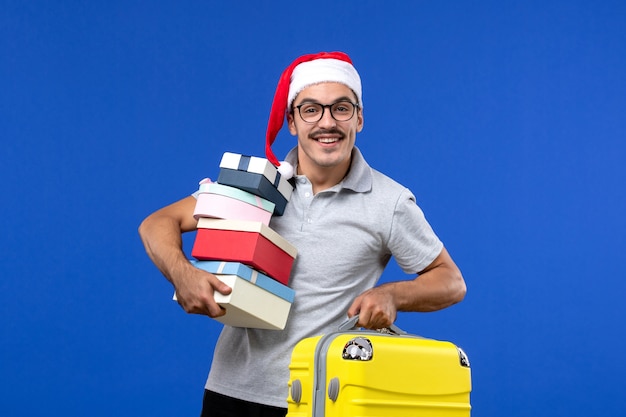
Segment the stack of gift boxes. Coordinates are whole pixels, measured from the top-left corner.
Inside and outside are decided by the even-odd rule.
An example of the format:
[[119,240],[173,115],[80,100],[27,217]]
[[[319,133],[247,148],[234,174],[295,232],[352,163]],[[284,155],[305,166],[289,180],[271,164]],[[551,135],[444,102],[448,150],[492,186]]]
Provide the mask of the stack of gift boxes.
[[269,329],[284,329],[295,294],[287,285],[293,263],[297,253],[296,248],[269,227],[271,215],[282,215],[293,190],[292,186],[267,159],[226,152],[222,157],[217,184],[204,179],[200,184],[194,215],[198,221],[197,232],[191,253],[195,267],[214,273],[217,278],[233,289],[227,296],[215,291],[214,296],[216,302],[226,310],[226,315],[215,319],[230,326]]

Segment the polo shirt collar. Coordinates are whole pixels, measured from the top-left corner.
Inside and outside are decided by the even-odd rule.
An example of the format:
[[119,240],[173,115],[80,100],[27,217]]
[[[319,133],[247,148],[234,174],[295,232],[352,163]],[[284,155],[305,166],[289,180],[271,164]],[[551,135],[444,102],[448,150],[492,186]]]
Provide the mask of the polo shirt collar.
[[[352,152],[352,158],[350,170],[344,179],[337,185],[340,189],[345,188],[357,192],[367,192],[371,190],[372,186],[372,175],[370,166],[368,165],[359,149],[355,146]],[[285,159],[288,162],[294,167],[294,172],[297,172],[297,147],[294,147],[287,155]]]

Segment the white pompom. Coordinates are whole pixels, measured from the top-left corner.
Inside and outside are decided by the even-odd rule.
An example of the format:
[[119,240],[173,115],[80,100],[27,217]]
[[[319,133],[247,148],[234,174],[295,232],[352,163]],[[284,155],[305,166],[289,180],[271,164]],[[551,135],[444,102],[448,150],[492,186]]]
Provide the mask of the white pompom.
[[282,161],[277,169],[281,176],[282,177],[288,180],[289,179],[293,177],[294,173],[293,166],[289,163],[285,161]]

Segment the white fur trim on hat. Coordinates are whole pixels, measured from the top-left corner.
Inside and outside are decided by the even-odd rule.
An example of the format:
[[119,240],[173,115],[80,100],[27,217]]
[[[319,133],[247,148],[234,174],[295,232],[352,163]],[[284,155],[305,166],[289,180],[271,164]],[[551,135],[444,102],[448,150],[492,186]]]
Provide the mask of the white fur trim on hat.
[[309,86],[325,82],[335,82],[343,84],[351,88],[356,95],[359,104],[362,109],[362,90],[360,77],[354,66],[347,62],[336,59],[318,59],[311,61],[302,63],[296,66],[292,73],[288,96],[288,102],[287,107],[290,107],[297,94]]

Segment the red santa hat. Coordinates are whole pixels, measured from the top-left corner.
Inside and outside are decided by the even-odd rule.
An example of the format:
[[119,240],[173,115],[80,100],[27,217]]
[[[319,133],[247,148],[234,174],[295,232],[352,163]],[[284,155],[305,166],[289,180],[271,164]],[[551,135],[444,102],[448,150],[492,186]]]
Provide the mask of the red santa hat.
[[298,58],[286,68],[279,79],[271,109],[266,136],[266,156],[269,161],[276,166],[283,166],[278,161],[271,149],[273,143],[284,122],[287,110],[291,105],[297,94],[308,86],[324,82],[336,82],[341,83],[351,88],[356,95],[359,104],[362,108],[362,90],[360,77],[348,55],[342,52],[321,52],[321,53],[305,55]]

